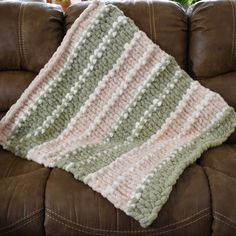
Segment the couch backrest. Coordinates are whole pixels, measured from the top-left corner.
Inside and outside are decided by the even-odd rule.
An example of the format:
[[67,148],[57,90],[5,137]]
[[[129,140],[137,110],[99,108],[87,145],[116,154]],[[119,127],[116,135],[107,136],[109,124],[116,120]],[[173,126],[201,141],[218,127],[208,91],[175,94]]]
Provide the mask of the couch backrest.
[[[236,108],[236,31],[236,2],[223,0],[203,1],[195,4],[186,12],[179,4],[172,2],[155,0],[151,1],[137,0],[139,1],[117,1],[113,0],[116,5],[123,10],[126,15],[132,18],[139,27],[146,32],[148,36],[164,50],[175,57],[179,64],[191,74],[194,78],[199,80],[205,86],[221,94],[229,104]],[[43,66],[48,60],[61,42],[64,32],[69,29],[73,22],[82,12],[89,3],[85,2],[72,6],[66,11],[65,18],[60,7],[52,4],[34,3],[4,2],[0,2],[0,112],[8,109],[16,100]]]
[[[178,4],[174,2],[162,1],[148,1],[140,0],[138,1],[108,1],[113,3],[119,7],[125,14],[127,16],[134,20],[137,26],[142,30],[156,43],[164,50],[175,57],[181,67],[186,69],[187,63],[187,17],[182,7]],[[87,1],[77,5],[73,5],[67,10],[65,18],[66,29],[70,28],[71,25],[74,21],[82,12],[88,5]]]
[[188,11],[189,21],[189,73],[198,80],[205,86],[221,94],[229,104],[236,108],[236,28],[236,1],[231,1],[220,0],[216,1],[202,1],[190,7]]
[[64,27],[63,23],[64,19],[62,9],[57,5],[41,3],[27,3],[4,1],[0,3],[0,111],[6,111],[17,99],[24,90],[36,76],[39,71],[47,62],[61,42],[64,34]]
[[211,77],[235,71],[236,69],[236,21],[236,5],[234,1],[217,0],[219,1],[203,1],[194,5],[188,9],[188,13],[190,21],[190,25],[189,62],[191,72],[198,77]]
[[4,1],[0,3],[0,70],[25,70],[35,72],[39,72],[39,71],[49,59],[60,43],[62,39],[63,25],[63,14],[59,6],[42,3],[34,3],[6,2]]

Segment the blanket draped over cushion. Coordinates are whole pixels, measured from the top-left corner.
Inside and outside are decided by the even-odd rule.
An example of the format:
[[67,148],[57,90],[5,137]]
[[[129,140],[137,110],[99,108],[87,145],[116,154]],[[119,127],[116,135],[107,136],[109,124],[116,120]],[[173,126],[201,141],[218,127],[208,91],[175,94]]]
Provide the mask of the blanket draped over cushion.
[[0,142],[3,147],[16,155],[39,163],[49,167],[58,167],[73,174],[75,178],[87,184],[94,190],[100,193],[117,207],[134,218],[144,227],[149,226],[155,219],[170,195],[173,186],[185,168],[195,161],[208,148],[222,144],[233,131],[236,125],[236,115],[234,109],[228,105],[221,96],[201,86],[198,82],[193,80],[179,67],[174,58],[163,51],[148,38],[145,33],[139,30],[132,20],[127,17],[115,6],[95,1],[89,5],[74,23],[64,38],[60,46],[49,61],[15,104],[11,108],[0,123]]

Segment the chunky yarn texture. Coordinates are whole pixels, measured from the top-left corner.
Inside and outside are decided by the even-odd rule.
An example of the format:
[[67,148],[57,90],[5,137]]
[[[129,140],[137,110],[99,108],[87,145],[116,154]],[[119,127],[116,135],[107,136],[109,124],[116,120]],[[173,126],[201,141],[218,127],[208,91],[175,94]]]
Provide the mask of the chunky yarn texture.
[[196,160],[207,148],[222,144],[233,131],[236,124],[236,115],[234,109],[228,106],[221,96],[201,86],[198,82],[191,79],[177,64],[174,58],[163,51],[148,38],[145,34],[136,27],[132,20],[128,18],[115,6],[98,2],[93,2],[74,23],[66,35],[61,45],[50,60],[16,103],[0,122],[0,143],[6,149],[23,158],[35,161],[48,167],[56,167],[61,168],[73,174],[75,178],[87,184],[94,190],[100,193],[117,207],[134,218],[144,227],[150,226],[167,200],[174,185],[185,168]]

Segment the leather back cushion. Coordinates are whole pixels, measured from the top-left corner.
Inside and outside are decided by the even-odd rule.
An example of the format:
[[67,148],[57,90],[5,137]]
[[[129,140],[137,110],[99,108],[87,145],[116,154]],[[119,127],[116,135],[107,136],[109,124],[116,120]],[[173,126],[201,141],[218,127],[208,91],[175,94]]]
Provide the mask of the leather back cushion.
[[5,111],[9,109],[11,105],[15,103],[22,93],[28,86],[35,77],[36,73],[24,71],[0,71],[0,112]]
[[189,70],[193,77],[197,79],[206,87],[221,94],[228,103],[236,109],[236,92],[235,94],[236,79],[236,5],[235,1],[216,0],[212,1],[202,1],[193,5],[188,11],[190,32],[189,37]]
[[188,12],[190,19],[190,35],[189,60],[190,70],[195,77],[210,77],[219,75],[225,73],[231,72],[236,70],[236,1],[214,0],[212,1],[202,1],[192,6]]
[[39,71],[49,59],[61,42],[63,35],[63,13],[60,7],[56,5],[41,3],[11,2],[0,2],[0,70],[26,70],[34,72],[39,72]]
[[[134,20],[137,26],[142,30],[156,43],[164,50],[175,57],[181,66],[186,69],[187,41],[187,17],[183,9],[177,3],[164,1],[155,1],[157,0],[149,1],[140,0],[136,1],[121,1],[117,2],[113,0],[108,2],[114,4],[118,6],[125,14],[127,16]],[[87,7],[88,3],[84,2],[76,5],[72,5],[66,12],[66,17],[65,21],[67,31],[71,26],[75,20],[83,11]]]

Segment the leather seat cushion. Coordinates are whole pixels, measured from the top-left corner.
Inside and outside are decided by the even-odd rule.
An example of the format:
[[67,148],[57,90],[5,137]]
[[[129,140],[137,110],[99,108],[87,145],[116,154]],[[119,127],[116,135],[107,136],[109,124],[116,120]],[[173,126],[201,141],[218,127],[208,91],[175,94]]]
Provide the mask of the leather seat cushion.
[[212,233],[213,236],[220,235],[234,236],[236,231],[236,192],[236,144],[230,145],[225,144],[215,148],[211,149],[204,154],[200,160],[200,163],[203,167],[208,177],[211,190],[213,220]]
[[[235,171],[236,165],[236,145],[223,144],[204,153],[198,163],[187,168],[181,176],[174,188],[169,199],[161,211],[156,221],[147,229],[141,228],[137,222],[116,208],[99,194],[95,192],[81,182],[74,179],[72,175],[62,170],[45,168],[36,163],[19,158],[4,150],[0,149],[0,200],[3,204],[0,210],[0,234],[7,233],[11,235],[32,235],[32,232],[43,235],[43,225],[44,223],[47,235],[145,235],[192,235],[192,231],[197,235],[210,235],[211,231],[212,211],[214,216],[213,227],[216,236],[219,231],[225,235],[231,235],[232,229],[235,225],[236,219],[234,208],[236,196],[236,175]],[[46,210],[44,219],[44,206]]]
[[25,236],[40,235],[44,235],[44,229],[43,225],[44,219],[44,197],[45,187],[50,171],[48,168],[43,168],[42,166],[30,161],[24,160],[15,156],[9,152],[4,150],[0,146],[0,200],[1,204],[0,211],[0,235],[13,235],[11,236],[20,235]]
[[151,226],[146,229],[141,228],[139,224],[134,220],[121,211],[115,208],[110,202],[81,182],[74,179],[71,174],[59,169],[53,169],[48,180],[45,203],[46,210],[45,217],[45,230],[47,235],[59,235],[63,236],[78,235],[136,235],[134,236],[143,235],[192,235],[192,231],[199,235],[210,235],[211,229],[211,218],[210,195],[206,177],[201,167],[195,164],[189,167],[180,178],[175,187],[168,201],[161,211],[156,221]]

